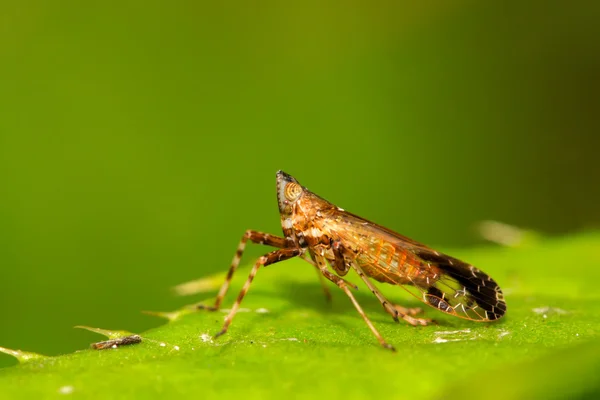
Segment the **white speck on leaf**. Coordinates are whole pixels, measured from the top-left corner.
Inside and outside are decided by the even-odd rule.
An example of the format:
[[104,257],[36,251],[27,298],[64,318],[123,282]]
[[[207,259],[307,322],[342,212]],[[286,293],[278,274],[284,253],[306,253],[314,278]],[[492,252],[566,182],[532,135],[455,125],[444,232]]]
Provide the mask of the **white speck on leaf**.
[[438,335],[433,341],[433,343],[440,343],[455,342],[467,340],[475,340],[480,336],[476,334],[469,336],[467,335],[471,333],[470,329],[463,329],[465,330],[447,331],[439,331],[434,333]]
[[550,315],[554,314],[561,315],[568,314],[568,312],[562,309],[554,307],[547,306],[543,307],[533,308],[532,311],[537,314],[542,314],[546,315],[550,314]]
[[508,331],[502,330],[498,335],[498,339],[499,339],[505,336],[510,334],[510,332]]
[[208,334],[205,333],[200,335],[200,339],[205,343],[211,343],[213,342],[212,337]]
[[74,389],[74,387],[70,385],[66,385],[59,388],[58,393],[61,394],[65,395],[73,393]]
[[435,334],[440,335],[450,335],[462,333],[471,333],[470,329],[463,329],[465,330],[447,331],[440,331],[434,332]]
[[114,343],[111,347],[113,348],[111,349],[117,349],[118,346],[115,344]]
[[257,310],[256,308],[256,313],[262,313],[260,314],[269,313],[269,310],[265,308],[258,308]]
[[165,347],[167,345],[164,343],[160,343],[161,348],[162,347]]
[[180,347],[178,346],[174,346],[174,349],[177,351],[181,350],[180,349]]

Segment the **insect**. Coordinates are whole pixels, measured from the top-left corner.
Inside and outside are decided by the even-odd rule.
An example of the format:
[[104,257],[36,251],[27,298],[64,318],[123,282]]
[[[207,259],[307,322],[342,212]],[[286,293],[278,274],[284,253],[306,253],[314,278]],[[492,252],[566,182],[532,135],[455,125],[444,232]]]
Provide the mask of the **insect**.
[[[350,289],[357,287],[343,278],[351,269],[357,274],[396,322],[402,319],[413,326],[430,324],[432,320],[414,317],[422,310],[418,308],[407,308],[390,303],[369,279],[405,288],[424,303],[448,314],[473,321],[492,321],[501,318],[506,313],[506,304],[501,290],[495,281],[482,271],[464,262],[436,251],[415,241],[339,208],[300,185],[296,179],[282,171],[277,171],[277,195],[283,233],[283,237],[251,230],[246,231],[239,244],[225,281],[221,287],[213,306],[200,305],[199,308],[214,311],[219,309],[248,241],[278,248],[258,258],[222,327],[215,337],[226,333],[258,270],[263,267],[295,257],[301,257],[316,268],[323,285],[326,278],[343,290],[382,346],[395,351],[394,347],[386,342],[359,305]],[[328,270],[328,264],[334,272]]]
[[98,342],[91,344],[91,348],[97,350],[102,350],[112,348],[116,348],[121,346],[128,345],[137,344],[142,342],[142,338],[138,335],[131,335],[125,337]]

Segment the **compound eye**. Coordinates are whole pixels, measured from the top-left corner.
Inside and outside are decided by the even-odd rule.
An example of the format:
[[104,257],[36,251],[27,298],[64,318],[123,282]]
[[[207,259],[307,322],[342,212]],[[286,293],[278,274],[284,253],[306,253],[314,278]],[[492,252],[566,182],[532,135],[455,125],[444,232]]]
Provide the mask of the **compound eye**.
[[289,182],[286,186],[284,190],[284,194],[287,200],[292,201],[293,201],[297,200],[300,196],[302,192],[302,190],[301,186],[293,182]]

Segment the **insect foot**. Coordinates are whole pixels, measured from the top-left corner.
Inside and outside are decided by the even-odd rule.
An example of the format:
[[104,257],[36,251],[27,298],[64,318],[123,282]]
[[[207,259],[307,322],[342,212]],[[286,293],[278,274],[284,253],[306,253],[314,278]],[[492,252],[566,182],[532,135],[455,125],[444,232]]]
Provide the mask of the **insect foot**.
[[413,307],[409,308],[398,305],[393,305],[394,308],[401,314],[413,316],[417,315],[423,312],[423,309],[419,307]]
[[202,304],[198,304],[200,305],[197,305],[197,309],[201,310],[212,311],[217,311],[218,309],[217,307],[213,306],[207,306]]
[[411,325],[414,326],[426,326],[432,324],[436,324],[435,320],[424,318],[414,318],[408,315],[404,315],[406,316],[403,316],[403,319]]
[[394,346],[392,346],[392,345],[385,342],[383,342],[382,345],[383,347],[392,351],[393,352],[397,352]]
[[225,334],[227,331],[227,329],[223,329],[220,331],[216,334],[215,334],[213,338],[216,339],[221,336]]

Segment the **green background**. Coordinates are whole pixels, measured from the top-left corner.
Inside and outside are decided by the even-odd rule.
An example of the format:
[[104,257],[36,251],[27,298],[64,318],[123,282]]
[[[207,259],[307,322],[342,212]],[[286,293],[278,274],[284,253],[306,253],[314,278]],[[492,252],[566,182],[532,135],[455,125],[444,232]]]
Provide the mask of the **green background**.
[[[202,5],[192,2],[19,2],[0,4],[0,345],[53,355],[87,347],[90,335],[71,329],[76,324],[141,331],[161,324],[139,310],[173,310],[190,300],[173,297],[170,286],[225,269],[245,228],[280,233],[275,193],[275,171],[280,168],[296,176],[307,187],[346,209],[437,247],[470,245],[478,240],[472,226],[481,219],[495,219],[554,235],[598,227],[600,220],[598,105],[600,54],[597,50],[599,8],[583,2],[452,2],[344,2],[324,4],[320,2]],[[10,357],[0,354],[0,366],[15,363]],[[247,261],[265,249],[250,249]]]

